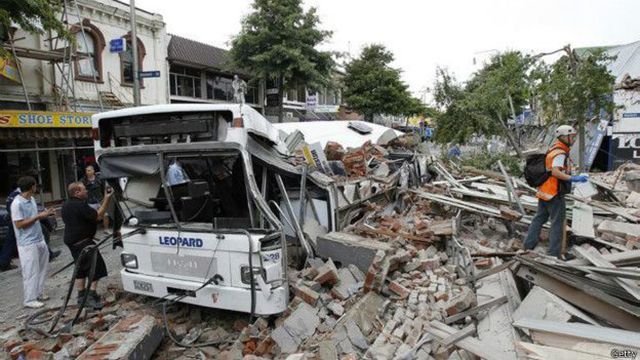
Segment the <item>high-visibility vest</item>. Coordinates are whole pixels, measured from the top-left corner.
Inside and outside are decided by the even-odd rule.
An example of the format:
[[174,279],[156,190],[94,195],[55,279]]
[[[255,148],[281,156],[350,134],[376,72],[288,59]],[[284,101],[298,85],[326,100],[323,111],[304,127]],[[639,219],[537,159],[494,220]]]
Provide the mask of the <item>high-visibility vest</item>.
[[[566,154],[566,159],[560,171],[567,172],[567,165],[569,157],[570,148],[560,141],[556,141],[556,142],[547,153],[545,160],[545,166],[548,171],[552,170],[553,161],[555,157],[562,154]],[[540,199],[545,201],[549,201],[559,193],[561,180],[551,175],[538,189],[536,196]]]

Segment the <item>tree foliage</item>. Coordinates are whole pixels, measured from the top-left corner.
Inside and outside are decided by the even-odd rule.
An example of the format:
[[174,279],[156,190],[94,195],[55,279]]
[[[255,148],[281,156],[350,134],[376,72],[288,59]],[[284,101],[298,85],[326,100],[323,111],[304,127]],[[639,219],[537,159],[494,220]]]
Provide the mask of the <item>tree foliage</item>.
[[400,79],[400,70],[392,68],[390,64],[394,59],[394,55],[382,45],[372,44],[364,48],[359,57],[346,64],[343,91],[343,98],[349,107],[364,115],[366,120],[372,121],[374,116],[379,114],[392,115],[414,115],[423,114],[428,111],[423,104],[409,93],[407,85]]
[[434,88],[434,99],[441,112],[436,118],[437,129],[435,140],[442,143],[453,142],[465,142],[472,134],[497,135],[504,134],[504,126],[499,122],[505,123],[508,118],[512,116],[511,105],[516,114],[520,113],[528,102],[530,94],[530,79],[528,75],[532,65],[531,58],[525,56],[518,52],[510,52],[494,56],[482,69],[472,75],[471,79],[465,84],[458,83],[454,76],[444,69],[437,69],[437,78]]
[[68,32],[64,24],[62,23],[59,15],[62,8],[62,2],[58,0],[0,0],[0,22],[4,29],[9,29],[15,22],[22,29],[28,32],[35,33],[43,33],[49,30],[53,31],[57,34],[67,36]]
[[587,52],[580,59],[574,52],[570,52],[551,65],[540,63],[534,71],[533,76],[537,83],[536,90],[536,96],[540,103],[537,110],[546,122],[556,122],[561,124],[572,123],[586,116],[598,115],[599,111],[593,109],[601,109],[609,113],[613,112],[614,105],[611,98],[615,77],[611,75],[606,66],[613,58],[600,51],[594,52]]
[[[320,21],[315,8],[304,11],[300,0],[255,0],[252,5],[253,12],[242,20],[241,31],[231,41],[231,57],[235,66],[247,70],[255,78],[264,79],[273,78],[277,79],[279,99],[282,99],[283,91],[303,84],[313,90],[317,90],[329,84],[330,75],[334,65],[331,52],[317,50],[318,46],[331,36],[332,32],[319,29]],[[282,115],[282,109],[280,109],[280,119]]]

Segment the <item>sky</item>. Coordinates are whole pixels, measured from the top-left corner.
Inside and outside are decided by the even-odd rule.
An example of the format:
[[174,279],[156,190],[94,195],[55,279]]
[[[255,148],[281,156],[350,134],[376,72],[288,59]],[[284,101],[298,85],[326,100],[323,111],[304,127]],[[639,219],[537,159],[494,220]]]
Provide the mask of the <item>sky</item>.
[[[333,37],[322,45],[322,49],[345,52],[356,58],[363,46],[373,43],[384,44],[396,56],[392,66],[402,70],[402,77],[416,97],[429,101],[429,89],[433,87],[437,67],[447,68],[461,81],[465,80],[497,51],[517,50],[531,54],[553,51],[569,43],[573,47],[583,47],[624,44],[640,40],[640,22],[636,19],[640,11],[640,0],[441,0],[437,1],[427,0],[303,0],[303,7],[317,7],[322,29],[333,31]],[[229,48],[230,39],[239,31],[242,17],[250,13],[252,0],[136,0],[136,7],[162,15],[168,32],[222,48]]]

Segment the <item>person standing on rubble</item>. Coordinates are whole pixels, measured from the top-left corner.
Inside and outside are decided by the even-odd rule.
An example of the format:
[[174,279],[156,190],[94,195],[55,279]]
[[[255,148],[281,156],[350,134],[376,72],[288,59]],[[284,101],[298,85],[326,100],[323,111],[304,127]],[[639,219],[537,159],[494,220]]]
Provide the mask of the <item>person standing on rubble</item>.
[[[62,218],[65,224],[65,228],[63,240],[68,247],[74,260],[78,259],[84,248],[91,245],[95,245],[94,239],[97,229],[97,225],[102,219],[109,205],[112,195],[112,191],[107,190],[98,209],[93,209],[87,202],[88,192],[84,184],[80,181],[69,184],[68,189],[69,198],[62,206]],[[98,250],[98,251],[94,276],[90,279],[91,259],[90,255],[85,256],[79,264],[75,282],[78,293],[77,301],[80,303],[88,291],[86,304],[88,308],[102,309],[102,302],[96,291],[98,280],[107,276],[106,265]]]
[[565,195],[571,192],[571,183],[588,181],[588,177],[584,175],[571,176],[569,165],[570,147],[574,144],[577,132],[573,127],[566,125],[561,125],[554,131],[557,139],[548,151],[545,158],[545,167],[550,173],[549,178],[538,187],[537,195],[538,201],[538,208],[529,228],[524,244],[524,249],[531,250],[538,244],[541,230],[545,222],[550,219],[549,247],[548,254],[562,259],[565,255],[561,254],[562,241],[565,229],[565,214],[566,210]]

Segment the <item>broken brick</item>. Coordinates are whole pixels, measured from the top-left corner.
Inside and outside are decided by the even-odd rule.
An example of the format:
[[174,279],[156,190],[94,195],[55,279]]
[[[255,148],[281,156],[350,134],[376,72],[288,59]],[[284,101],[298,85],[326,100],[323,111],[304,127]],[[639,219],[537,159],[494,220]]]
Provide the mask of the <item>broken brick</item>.
[[300,285],[298,286],[294,286],[294,291],[295,295],[300,297],[302,299],[307,303],[313,306],[315,306],[318,300],[320,295],[315,291],[308,287],[304,285]]
[[338,274],[337,269],[335,265],[331,259],[328,259],[326,263],[318,270],[318,274],[313,280],[323,285],[332,285],[338,283]]
[[391,291],[398,295],[403,299],[407,298],[409,296],[410,292],[408,289],[396,281],[391,281],[388,286]]

